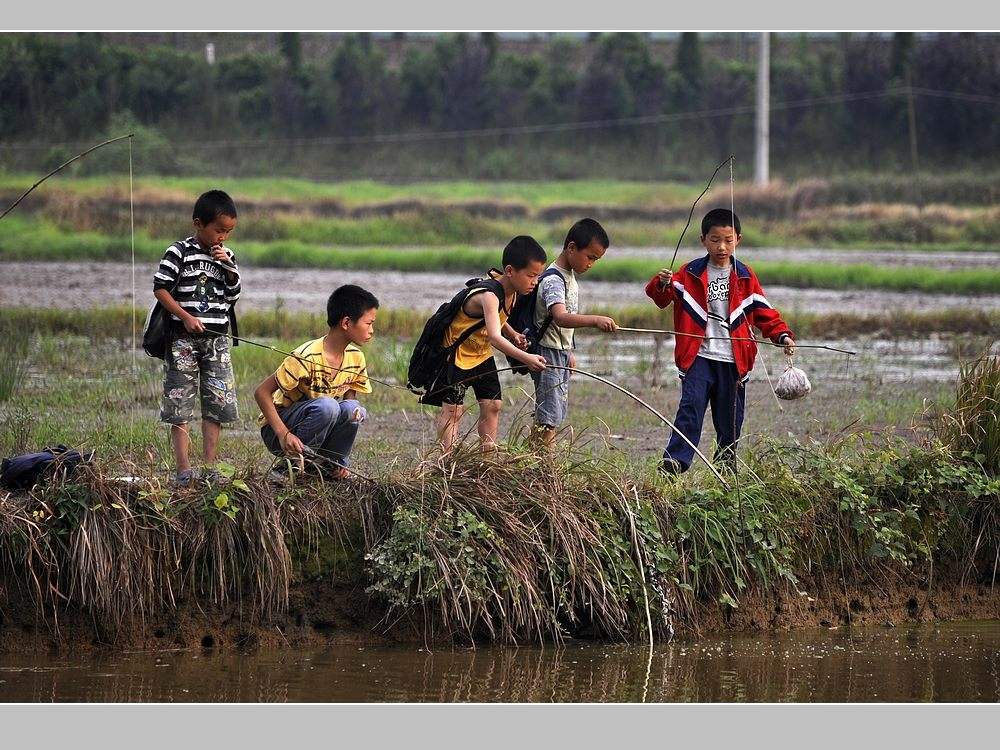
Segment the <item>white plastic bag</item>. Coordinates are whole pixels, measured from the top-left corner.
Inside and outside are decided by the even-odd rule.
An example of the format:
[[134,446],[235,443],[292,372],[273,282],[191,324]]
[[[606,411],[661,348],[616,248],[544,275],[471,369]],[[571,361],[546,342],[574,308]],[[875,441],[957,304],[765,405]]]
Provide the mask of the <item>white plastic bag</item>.
[[805,397],[811,390],[811,384],[804,371],[793,366],[790,357],[786,368],[776,382],[775,393],[778,398],[785,400],[794,400]]

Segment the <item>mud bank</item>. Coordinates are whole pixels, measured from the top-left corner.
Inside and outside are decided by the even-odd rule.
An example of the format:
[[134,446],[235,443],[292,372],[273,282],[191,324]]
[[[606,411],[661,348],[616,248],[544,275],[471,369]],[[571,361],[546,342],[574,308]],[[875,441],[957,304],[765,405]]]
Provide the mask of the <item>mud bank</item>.
[[[58,631],[40,619],[29,604],[17,596],[7,598],[0,610],[0,653],[84,653],[103,650],[120,651],[148,650],[161,651],[209,649],[244,652],[260,649],[311,649],[331,645],[380,646],[398,644],[470,645],[468,640],[444,632],[422,631],[429,621],[422,611],[388,617],[385,606],[365,593],[363,584],[300,583],[291,588],[288,614],[266,623],[254,623],[241,620],[238,608],[205,609],[192,602],[180,602],[177,610],[116,633],[106,630],[78,609],[61,612]],[[857,584],[814,590],[803,596],[792,590],[776,594],[747,596],[737,609],[714,605],[699,606],[696,622],[677,623],[675,638],[687,640],[707,635],[778,632],[819,627],[844,628],[855,626],[897,627],[912,623],[1000,619],[1000,591],[988,584],[914,581],[889,587]],[[565,641],[600,641],[584,630],[568,635]]]

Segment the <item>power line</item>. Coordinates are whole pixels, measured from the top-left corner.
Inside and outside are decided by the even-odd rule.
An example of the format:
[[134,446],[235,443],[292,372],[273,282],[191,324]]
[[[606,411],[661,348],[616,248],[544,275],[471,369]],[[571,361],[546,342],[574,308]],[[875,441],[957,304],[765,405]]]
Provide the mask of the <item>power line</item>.
[[[273,139],[238,139],[207,141],[175,141],[168,145],[174,148],[220,148],[282,146],[322,146],[394,143],[415,143],[444,140],[524,135],[606,129],[672,123],[703,119],[750,114],[756,112],[756,104],[730,107],[597,120],[460,130],[373,134],[369,135]],[[913,94],[924,96],[995,105],[1000,104],[1000,98],[964,92],[953,92],[922,88],[901,86],[875,91],[828,95],[784,102],[771,102],[770,111],[780,111],[856,101],[862,101]],[[0,149],[11,150],[50,149],[56,147],[74,145],[69,143],[39,144],[0,144]]]

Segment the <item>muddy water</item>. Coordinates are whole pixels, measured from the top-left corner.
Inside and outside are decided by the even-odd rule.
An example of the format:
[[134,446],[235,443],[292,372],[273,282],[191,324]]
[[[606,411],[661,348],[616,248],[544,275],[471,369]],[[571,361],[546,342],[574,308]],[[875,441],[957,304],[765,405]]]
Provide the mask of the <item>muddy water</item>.
[[316,651],[267,651],[244,655],[201,651],[125,653],[77,658],[0,655],[0,700],[9,702],[140,701],[163,702],[238,701],[261,702],[513,702],[761,702],[995,702],[1000,701],[1000,620],[890,628],[821,630],[708,638],[657,646],[653,651],[636,647],[570,644],[562,648],[497,648],[425,650],[417,646],[379,647],[338,646]]
[[[247,266],[243,270],[243,293],[240,304],[242,310],[272,310],[279,304],[291,311],[322,312],[330,292],[340,284],[355,283],[371,290],[385,307],[431,310],[451,297],[471,273],[410,273],[386,271],[375,272],[322,269],[273,269]],[[129,304],[132,296],[132,268],[126,263],[80,262],[55,263],[33,262],[0,262],[0,306],[57,307],[98,307]],[[862,290],[800,289],[768,285],[767,296],[784,312],[806,311],[819,313],[855,310],[871,314],[914,309],[943,309],[969,307],[969,296]],[[588,281],[584,292],[587,307],[649,304],[641,282],[627,283]],[[136,297],[140,308],[145,309],[152,302],[151,281],[156,264],[138,264],[136,270]],[[975,296],[977,310],[1000,310],[1000,295]]]

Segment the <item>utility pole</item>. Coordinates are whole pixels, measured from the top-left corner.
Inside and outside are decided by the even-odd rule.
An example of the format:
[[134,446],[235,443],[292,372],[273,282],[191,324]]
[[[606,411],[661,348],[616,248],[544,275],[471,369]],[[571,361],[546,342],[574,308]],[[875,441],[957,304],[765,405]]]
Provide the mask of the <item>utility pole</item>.
[[755,161],[754,184],[759,186],[768,184],[769,180],[769,101],[770,97],[769,86],[770,49],[768,32],[761,32],[758,47],[757,96],[756,106]]
[[907,103],[907,109],[911,164],[913,178],[912,182],[918,211],[923,211],[923,200],[919,172],[918,151],[916,125],[915,108],[911,75],[911,71],[908,65],[906,75]]

